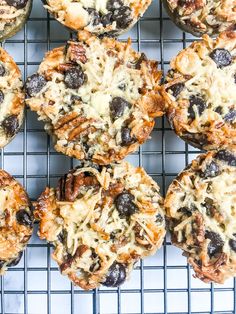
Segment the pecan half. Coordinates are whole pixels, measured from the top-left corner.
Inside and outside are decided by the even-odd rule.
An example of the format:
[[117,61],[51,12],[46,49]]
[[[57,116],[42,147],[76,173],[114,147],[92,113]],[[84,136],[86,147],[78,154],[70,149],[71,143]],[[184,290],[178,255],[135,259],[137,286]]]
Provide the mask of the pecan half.
[[73,175],[75,171],[72,171],[59,180],[56,192],[57,199],[60,201],[67,201],[72,202],[79,196],[80,192],[80,188],[81,186],[85,187],[90,186],[94,186],[94,187],[98,185],[98,182],[95,176],[86,176],[85,173],[81,173],[77,175]]
[[76,42],[71,42],[68,51],[68,55],[71,61],[74,62],[80,61],[81,63],[85,64],[87,62],[86,51],[84,47],[80,44]]

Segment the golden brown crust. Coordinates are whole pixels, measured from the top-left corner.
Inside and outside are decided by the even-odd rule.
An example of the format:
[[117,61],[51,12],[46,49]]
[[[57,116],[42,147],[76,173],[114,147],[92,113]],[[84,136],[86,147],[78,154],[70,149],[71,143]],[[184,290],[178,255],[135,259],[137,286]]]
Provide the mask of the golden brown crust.
[[[39,222],[39,235],[41,239],[45,239],[54,245],[55,249],[52,256],[57,262],[62,273],[70,278],[74,284],[86,289],[94,289],[102,283],[111,286],[116,286],[122,283],[129,275],[135,263],[141,258],[154,254],[161,245],[165,234],[165,225],[162,207],[163,201],[160,195],[158,186],[145,172],[142,168],[135,168],[125,162],[104,167],[99,167],[87,162],[60,179],[57,189],[46,188],[38,200],[34,213],[36,218]],[[119,275],[116,279],[109,277],[110,270],[115,264],[119,269]]]
[[29,198],[23,188],[13,177],[3,170],[0,170],[0,241],[0,274],[4,274],[8,266],[15,266],[19,261],[23,251],[32,234],[33,228],[33,219],[31,211]]
[[22,123],[23,119],[24,111],[25,99],[23,91],[23,86],[21,78],[21,73],[18,67],[10,55],[2,48],[0,48],[0,113],[0,148],[1,148],[8,144],[14,137],[18,131]]
[[67,27],[75,31],[84,30],[97,35],[105,34],[109,34],[117,36],[132,28],[133,26],[144,13],[151,3],[151,0],[105,0],[101,1],[95,0],[89,1],[82,0],[74,1],[70,0],[65,2],[61,0],[47,0],[45,7],[58,21]]
[[173,244],[182,249],[189,262],[193,267],[196,277],[206,282],[211,282],[222,283],[231,276],[235,276],[236,272],[236,242],[235,238],[236,232],[235,215],[236,211],[235,204],[236,172],[236,152],[235,147],[228,151],[224,150],[210,152],[200,155],[183,171],[178,176],[169,187],[164,204],[169,225]]
[[[46,130],[54,136],[56,150],[77,159],[90,159],[100,164],[106,164],[123,159],[128,154],[134,151],[147,140],[154,126],[154,118],[163,115],[163,100],[160,94],[160,84],[161,73],[157,68],[157,63],[146,58],[143,54],[138,53],[132,49],[130,40],[126,43],[122,43],[110,38],[99,39],[84,31],[78,34],[79,42],[68,42],[66,49],[63,47],[57,48],[47,53],[39,68],[38,75],[42,76],[45,84],[39,92],[25,100],[31,109],[37,112],[41,120],[46,122]],[[83,72],[79,72],[83,80],[81,86],[74,87],[65,82],[66,75],[71,69],[77,71],[78,67]],[[114,109],[117,116],[113,115],[111,107],[114,100],[118,100]],[[125,131],[129,134],[124,138]]]
[[190,1],[186,0],[163,0],[164,4],[166,7],[168,13],[174,22],[181,28],[186,31],[191,33],[196,36],[200,36],[204,34],[215,35],[221,32],[235,29],[236,13],[236,0],[218,0],[214,1],[208,0],[194,0]]
[[0,41],[2,41],[15,35],[24,25],[27,19],[30,14],[32,6],[32,0],[28,0],[28,1],[25,7],[21,8],[17,8],[12,5],[9,5],[6,0],[1,0],[0,7],[0,13],[1,11],[0,19]]
[[[171,68],[166,77],[166,82],[163,88],[163,94],[166,104],[168,118],[177,135],[192,145],[206,150],[234,146],[236,145],[236,130],[235,126],[236,112],[235,74],[236,70],[236,57],[235,53],[236,43],[236,32],[226,32],[221,34],[216,40],[211,39],[207,35],[203,36],[202,41],[193,43],[187,48],[181,51],[171,62]],[[226,64],[221,66],[216,62],[221,62],[217,56],[218,53],[224,54],[222,62]]]

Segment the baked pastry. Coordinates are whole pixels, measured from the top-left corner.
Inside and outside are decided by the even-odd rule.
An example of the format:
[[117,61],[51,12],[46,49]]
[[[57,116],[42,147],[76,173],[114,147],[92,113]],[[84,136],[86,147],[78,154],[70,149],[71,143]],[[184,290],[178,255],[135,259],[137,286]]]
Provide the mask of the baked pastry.
[[1,0],[0,3],[0,41],[2,41],[8,38],[13,36],[23,27],[29,16],[31,11],[32,5],[32,0]]
[[39,198],[35,208],[35,218],[39,220],[39,235],[41,239],[45,239],[55,247],[52,256],[58,264],[63,275],[67,275],[70,280],[84,289],[93,289],[102,284],[109,287],[116,287],[122,284],[128,277],[136,262],[140,259],[155,253],[162,243],[165,235],[165,225],[162,198],[159,193],[159,187],[145,172],[143,168],[135,168],[126,162],[104,166],[98,166],[87,161],[60,179],[57,188],[47,188]]
[[183,30],[187,32],[191,33],[195,36],[202,36],[203,34],[214,35],[227,30],[231,30],[235,29],[236,23],[236,0],[190,0],[162,0],[168,14],[175,24]]
[[193,146],[207,150],[221,148],[225,148],[236,145],[236,32],[226,32],[220,34],[216,40],[211,39],[208,35],[204,35],[201,41],[192,43],[189,47],[181,51],[171,62],[171,68],[166,77],[166,81],[163,90],[164,97],[167,109],[167,115],[171,125],[177,135]]
[[21,258],[23,252],[32,234],[33,228],[33,215],[31,211],[30,202],[28,197],[22,186],[10,175],[5,170],[0,170],[0,244],[0,275],[4,274],[8,267],[17,265]]
[[89,1],[85,0],[70,0],[66,1],[62,0],[45,0],[45,8],[61,23],[74,31],[85,30],[98,35],[100,34],[119,35],[130,29],[144,13],[151,3],[151,0],[100,0],[102,1],[93,0]]
[[195,276],[205,282],[210,282],[223,283],[228,277],[236,275],[236,147],[230,150],[213,151],[198,156],[186,169],[182,171],[169,187],[165,201],[165,207],[173,244],[181,248],[195,272]]
[[163,99],[159,92],[160,88],[159,83],[162,74],[157,68],[157,63],[146,59],[145,55],[135,52],[131,47],[131,43],[121,43],[111,38],[99,39],[83,30],[79,35],[79,41],[69,41],[66,47],[57,48],[49,52],[41,64],[37,73],[27,79],[25,86],[27,97],[26,102],[32,110],[37,112],[39,119],[46,122],[45,129],[53,135],[56,150],[69,156],[79,159],[90,159],[99,164],[106,164],[123,159],[126,155],[136,150],[138,146],[147,140],[154,126],[154,117],[163,115]]
[[24,101],[23,84],[21,78],[21,73],[18,67],[14,61],[5,50],[0,47],[0,149],[6,145],[11,141],[18,131],[22,123],[24,114]]

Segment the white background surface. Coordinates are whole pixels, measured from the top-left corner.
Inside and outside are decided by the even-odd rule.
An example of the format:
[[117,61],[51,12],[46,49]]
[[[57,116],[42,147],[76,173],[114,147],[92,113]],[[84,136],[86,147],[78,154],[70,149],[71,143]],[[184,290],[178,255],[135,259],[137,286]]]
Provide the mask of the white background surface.
[[[235,284],[233,279],[229,280],[222,286],[205,284],[192,277],[192,272],[186,265],[186,259],[181,256],[181,251],[167,244],[154,256],[147,259],[133,271],[131,279],[118,290],[103,288],[97,291],[84,292],[77,288],[73,288],[68,280],[60,275],[54,262],[50,259],[47,245],[34,236],[30,243],[26,253],[17,267],[10,269],[5,277],[1,279],[1,313],[58,314],[83,314],[98,313],[102,314],[127,313],[234,313]],[[4,151],[1,159],[2,167],[20,180],[26,187],[31,198],[36,199],[47,184],[55,184],[59,176],[77,163],[64,156],[55,153],[41,123],[37,122],[37,116],[28,110],[24,129]],[[155,129],[152,134],[152,139],[142,146],[141,150],[128,158],[134,165],[143,165],[148,173],[160,184],[163,193],[176,174],[184,168],[186,164],[194,158],[198,151],[188,146],[181,140],[176,137],[164,120],[159,119]],[[24,29],[4,45],[5,49],[12,55],[19,64],[24,76],[31,75],[37,68],[39,63],[47,50],[60,45],[69,38],[69,33],[54,20],[47,22],[47,15],[40,0],[35,0],[30,20]],[[166,17],[165,12],[161,12],[159,2],[154,1],[142,20],[130,33],[125,35],[122,39],[132,36],[134,48],[145,52],[149,58],[157,59],[166,73],[169,66],[168,61],[185,45],[184,40],[186,36],[187,46],[193,37],[184,34]]]

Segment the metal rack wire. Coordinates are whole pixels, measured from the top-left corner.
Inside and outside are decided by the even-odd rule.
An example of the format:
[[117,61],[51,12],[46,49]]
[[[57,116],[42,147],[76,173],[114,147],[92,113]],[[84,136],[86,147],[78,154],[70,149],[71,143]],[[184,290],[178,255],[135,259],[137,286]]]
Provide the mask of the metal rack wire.
[[[8,270],[7,276],[1,277],[0,310],[2,314],[28,313],[33,314],[90,314],[110,314],[115,313],[120,314],[199,313],[220,313],[225,314],[236,313],[236,281],[232,279],[223,286],[218,286],[203,284],[192,277],[192,271],[179,251],[172,247],[167,237],[162,249],[153,257],[141,262],[134,271],[131,280],[123,286],[117,289],[102,288],[91,291],[83,291],[73,286],[63,277],[59,274],[58,269],[50,257],[51,247],[45,243],[41,242],[34,236],[27,249],[19,265]],[[21,131],[13,142],[1,151],[1,166],[21,181],[28,191],[32,199],[36,198],[46,185],[53,185],[59,176],[75,165],[75,161],[58,154],[52,149],[50,139],[43,130],[43,125],[36,121],[36,116],[27,109],[25,122]],[[141,147],[138,152],[129,157],[130,161],[136,165],[144,166],[149,174],[158,182],[162,189],[163,195],[174,176],[195,157],[198,151],[185,144],[175,136],[164,119],[158,120],[152,135],[153,139]],[[48,16],[43,8],[40,0],[33,0],[34,4],[31,16],[23,31],[3,44],[4,48],[14,57],[22,70],[24,79],[34,71],[40,63],[40,59],[46,51],[62,44],[69,38],[69,34],[56,22]],[[160,2],[154,1],[152,6],[130,34],[123,38],[131,37],[135,48],[144,51],[148,56],[159,60],[160,67],[165,73],[169,63],[170,57],[191,42],[194,38],[178,30],[165,14]]]

